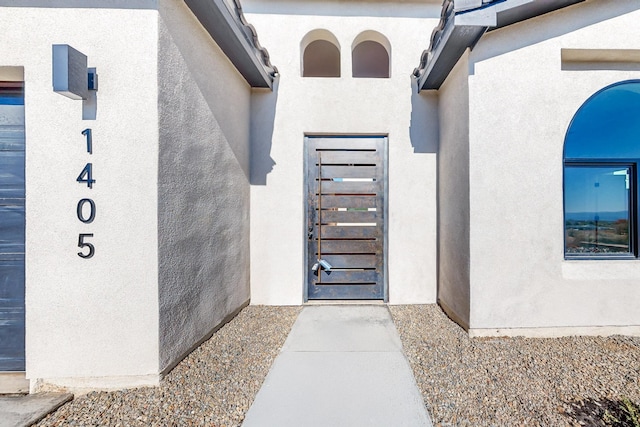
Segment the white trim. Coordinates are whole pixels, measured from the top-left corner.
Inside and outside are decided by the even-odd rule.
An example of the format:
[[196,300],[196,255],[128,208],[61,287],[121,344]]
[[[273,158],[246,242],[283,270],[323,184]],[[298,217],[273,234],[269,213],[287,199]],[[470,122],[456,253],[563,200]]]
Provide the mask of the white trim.
[[24,67],[20,66],[0,66],[0,81],[19,82],[24,81]]
[[561,48],[561,62],[584,62],[588,63],[592,62],[599,63],[607,62],[622,63],[640,63],[640,49],[583,49]]
[[470,338],[485,337],[516,337],[539,338],[553,338],[571,336],[610,336],[615,335],[640,336],[640,325],[629,325],[627,326],[590,326],[568,327],[552,327],[530,328],[492,328],[488,329],[480,328],[472,328],[468,330]]
[[25,372],[17,371],[5,371],[0,373],[0,394],[29,393],[29,381],[26,379]]
[[154,386],[159,386],[161,377],[161,374],[152,374],[148,375],[122,376],[88,377],[45,378],[31,379],[30,384],[30,393],[34,393],[56,391],[67,391],[76,394],[86,394],[92,391],[113,391],[125,388],[132,388]]

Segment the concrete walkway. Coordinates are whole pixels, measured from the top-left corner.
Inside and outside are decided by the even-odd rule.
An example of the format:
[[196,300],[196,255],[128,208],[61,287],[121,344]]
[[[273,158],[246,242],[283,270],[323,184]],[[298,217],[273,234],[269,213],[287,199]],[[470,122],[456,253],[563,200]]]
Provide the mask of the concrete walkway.
[[302,310],[243,423],[243,427],[286,426],[304,427],[311,426],[368,426],[432,426],[410,368],[403,354],[400,340],[387,307],[383,305],[350,305],[328,306],[307,306]]
[[25,427],[30,426],[45,417],[45,416],[73,398],[73,394],[63,393],[38,393],[29,395],[17,396],[0,396],[0,427]]

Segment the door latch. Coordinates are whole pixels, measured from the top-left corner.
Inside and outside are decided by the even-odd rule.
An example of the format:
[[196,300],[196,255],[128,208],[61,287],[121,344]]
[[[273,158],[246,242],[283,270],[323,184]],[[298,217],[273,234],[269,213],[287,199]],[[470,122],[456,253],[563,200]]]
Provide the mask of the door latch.
[[327,271],[328,272],[330,272],[332,268],[331,264],[325,260],[321,259],[318,259],[313,265],[311,269],[314,272],[318,272],[323,269]]

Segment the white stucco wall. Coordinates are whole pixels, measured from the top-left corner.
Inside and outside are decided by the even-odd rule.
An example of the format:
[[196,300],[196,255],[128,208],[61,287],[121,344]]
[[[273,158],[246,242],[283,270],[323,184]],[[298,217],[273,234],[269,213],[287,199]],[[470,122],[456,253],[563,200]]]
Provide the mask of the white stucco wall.
[[160,370],[170,368],[226,318],[249,300],[249,157],[250,87],[188,9],[182,1],[160,0],[160,13],[158,64],[160,145],[158,203],[160,336]]
[[[438,21],[440,4],[403,2],[392,4],[378,1],[364,2],[301,2],[251,0],[242,3],[248,20],[256,27],[261,43],[269,49],[272,61],[280,70],[280,79],[274,94],[255,90],[252,102],[251,270],[251,304],[299,304],[303,302],[305,250],[303,179],[303,144],[305,134],[351,135],[364,134],[388,135],[389,143],[388,259],[389,299],[391,303],[428,303],[436,300],[436,158],[438,129],[437,98],[429,95],[413,95],[411,73],[429,40],[430,30]],[[302,78],[300,70],[300,43],[306,34],[313,29],[326,29],[333,33],[341,46],[342,78]],[[351,74],[351,46],[356,37],[365,30],[374,30],[384,35],[391,43],[391,79],[352,79]]]
[[439,91],[440,140],[438,157],[438,248],[439,252],[438,301],[451,317],[467,327],[469,321],[470,300],[469,217],[470,213],[469,196],[469,89],[468,81],[469,67],[468,49],[451,72]]
[[563,232],[563,146],[565,134],[573,115],[587,98],[600,89],[615,82],[640,77],[639,64],[584,66],[580,69],[563,69],[560,49],[640,49],[640,6],[635,0],[622,0],[613,2],[588,2],[486,34],[472,52],[469,82],[470,152],[471,320],[471,328],[482,334],[501,328],[554,328],[575,327],[577,331],[587,331],[590,326],[640,326],[640,293],[638,289],[640,266],[639,261],[564,261]]
[[[96,7],[103,2],[88,1],[80,8],[71,8],[69,2],[57,1],[42,7],[3,7],[0,16],[0,66],[23,66],[25,79],[26,147],[26,373],[34,390],[44,383],[74,387],[99,387],[158,383],[157,195],[158,131],[156,60],[157,50],[157,14],[154,1],[130,1],[125,9]],[[52,44],[68,44],[88,56],[88,66],[97,68],[99,83],[96,120],[83,120],[83,102],[69,99],[52,91]],[[95,222],[82,224],[76,216],[76,205],[81,198],[93,198],[97,207]],[[95,245],[95,256],[89,260],[77,256],[78,233],[94,233],[88,241]],[[75,181],[87,162],[92,162],[95,183],[92,189]],[[85,138],[80,132],[87,128],[93,130],[93,156],[86,152]]]

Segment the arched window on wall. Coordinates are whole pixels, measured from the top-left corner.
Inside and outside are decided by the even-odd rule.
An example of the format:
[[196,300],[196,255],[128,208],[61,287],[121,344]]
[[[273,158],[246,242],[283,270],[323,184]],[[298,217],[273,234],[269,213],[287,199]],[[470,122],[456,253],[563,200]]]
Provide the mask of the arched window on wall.
[[311,32],[306,35],[301,44],[302,59],[301,70],[302,77],[340,77],[340,71],[341,67],[339,43],[333,34],[326,30],[319,29]]
[[366,31],[357,36],[352,46],[352,76],[356,78],[390,78],[390,55],[391,49],[390,44],[386,38],[380,33],[373,31]]
[[640,159],[640,79],[612,84],[592,96],[582,105],[573,118],[566,135],[564,150],[564,210],[565,232],[565,257],[570,258],[638,258],[638,166]]

